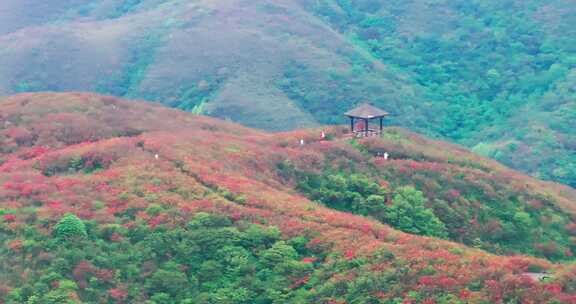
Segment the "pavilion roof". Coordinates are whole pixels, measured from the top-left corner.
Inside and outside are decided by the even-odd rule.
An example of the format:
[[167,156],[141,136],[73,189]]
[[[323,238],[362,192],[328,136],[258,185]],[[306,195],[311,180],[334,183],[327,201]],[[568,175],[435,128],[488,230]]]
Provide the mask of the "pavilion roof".
[[367,103],[364,103],[356,108],[349,111],[345,113],[346,116],[365,119],[369,119],[383,117],[391,114],[383,110],[371,105]]

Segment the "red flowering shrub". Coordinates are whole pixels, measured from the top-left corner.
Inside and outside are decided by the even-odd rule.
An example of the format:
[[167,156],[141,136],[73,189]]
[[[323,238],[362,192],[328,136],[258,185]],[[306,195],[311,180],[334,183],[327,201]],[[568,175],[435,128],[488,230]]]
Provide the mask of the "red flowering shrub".
[[114,277],[114,271],[110,269],[96,269],[95,271],[95,275],[98,279],[99,280],[103,282],[108,282],[106,283],[112,282],[112,281]]
[[570,223],[565,226],[566,231],[573,236],[576,236],[576,223]]
[[16,219],[16,215],[12,214],[6,214],[2,216],[3,220],[6,222],[14,222]]
[[109,290],[109,294],[111,298],[120,303],[125,301],[128,297],[128,292],[126,288],[126,286],[120,285],[122,286],[118,286]]
[[8,243],[8,248],[13,251],[17,251],[21,250],[23,245],[23,241],[21,240],[13,240]]
[[315,257],[306,257],[302,259],[302,263],[303,262],[308,264],[316,262],[318,259]]
[[87,287],[88,287],[87,279],[88,275],[89,275],[95,272],[94,266],[88,261],[84,260],[85,261],[80,261],[73,270],[72,274],[74,278],[78,283],[79,287],[83,289]]

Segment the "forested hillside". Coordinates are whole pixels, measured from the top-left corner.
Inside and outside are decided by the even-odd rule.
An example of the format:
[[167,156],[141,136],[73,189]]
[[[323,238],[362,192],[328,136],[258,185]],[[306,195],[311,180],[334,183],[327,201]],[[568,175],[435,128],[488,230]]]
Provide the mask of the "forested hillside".
[[475,0],[471,1],[457,0],[259,0],[255,1],[103,0],[32,1],[4,0],[0,5],[0,94],[34,91],[89,91],[157,101],[185,110],[232,120],[248,126],[271,130],[284,130],[342,123],[341,113],[361,101],[368,100],[394,114],[390,123],[440,138],[452,140],[536,177],[576,186],[576,97],[576,30],[576,7],[572,0]]
[[406,74],[423,88],[422,96],[428,107],[420,128],[432,130],[443,136],[472,147],[475,151],[534,174],[539,177],[575,185],[576,167],[575,130],[576,126],[576,31],[570,24],[576,24],[576,6],[570,1],[425,1],[328,0],[305,2],[315,13],[392,69]]
[[[576,270],[571,264],[576,246],[576,192],[568,187],[535,179],[454,145],[425,138],[402,128],[386,128],[382,136],[365,139],[352,139],[341,126],[276,133],[267,133],[227,122],[149,104],[96,95],[76,93],[52,94],[24,94],[0,100],[0,184],[0,300],[5,303],[146,303],[150,304],[187,303],[249,304],[260,303],[576,303]],[[549,278],[539,282],[527,273],[548,273]],[[377,156],[382,150],[390,154],[388,161]],[[320,141],[321,129],[328,135]]]

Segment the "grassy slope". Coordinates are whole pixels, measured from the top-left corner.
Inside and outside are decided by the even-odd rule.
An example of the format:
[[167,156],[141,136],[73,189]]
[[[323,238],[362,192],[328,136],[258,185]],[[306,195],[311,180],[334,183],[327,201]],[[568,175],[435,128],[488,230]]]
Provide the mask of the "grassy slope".
[[[392,301],[459,298],[474,303],[485,301],[570,301],[567,293],[573,292],[571,271],[545,261],[527,257],[500,257],[447,241],[405,234],[372,219],[335,211],[307,199],[296,190],[294,180],[277,166],[288,163],[299,172],[317,174],[336,169],[364,174],[382,182],[390,191],[400,185],[414,185],[425,193],[429,200],[442,199],[452,206],[464,205],[456,221],[467,220],[466,212],[481,213],[482,205],[503,204],[526,210],[543,226],[529,232],[537,237],[552,237],[547,232],[571,223],[576,195],[573,190],[559,185],[538,181],[468,152],[459,147],[429,140],[401,129],[388,129],[385,138],[353,144],[342,138],[344,129],[337,127],[326,130],[337,139],[316,143],[318,129],[276,134],[269,134],[225,122],[151,105],[86,94],[25,94],[1,100],[0,151],[0,205],[3,214],[1,236],[6,245],[2,250],[2,296],[13,302],[39,292],[54,294],[63,289],[72,300],[120,301],[125,289],[131,301],[140,301],[155,294],[150,284],[150,263],[162,268],[171,261],[185,266],[176,251],[153,255],[147,259],[135,251],[129,264],[142,272],[136,278],[127,274],[135,271],[113,261],[118,250],[131,252],[140,248],[137,229],[169,238],[168,232],[184,225],[200,211],[228,216],[241,232],[250,223],[279,227],[285,241],[303,236],[308,243],[301,253],[317,258],[304,281],[295,276],[284,288],[285,302],[312,301],[316,302],[372,300]],[[87,246],[93,254],[68,255],[68,267],[57,259],[63,250],[50,240],[53,226],[67,212],[76,213],[91,226],[88,241],[74,246]],[[102,271],[117,266],[118,274],[112,279],[85,282],[75,269],[85,264]],[[543,269],[556,272],[552,282],[538,284],[519,275],[522,271]],[[76,280],[77,287],[37,287],[50,280],[43,271],[58,269],[52,280]],[[480,218],[463,233],[481,238],[485,219]],[[370,153],[376,149],[389,150],[394,160],[387,162],[376,161]],[[485,239],[485,248],[495,251],[498,240]],[[511,246],[506,252],[544,253]],[[115,225],[123,226],[112,240],[107,232]],[[308,144],[302,148],[297,144],[304,137]],[[452,238],[467,243],[467,238]],[[169,290],[159,289],[175,297]],[[185,273],[194,272],[194,265]],[[567,249],[571,245],[558,243]]]

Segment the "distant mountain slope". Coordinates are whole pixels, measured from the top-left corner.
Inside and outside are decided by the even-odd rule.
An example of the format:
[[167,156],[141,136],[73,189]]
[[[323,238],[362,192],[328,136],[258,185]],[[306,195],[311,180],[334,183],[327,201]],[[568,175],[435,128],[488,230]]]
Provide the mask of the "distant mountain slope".
[[569,0],[491,1],[429,1],[323,0],[193,1],[161,0],[89,0],[45,1],[40,4],[27,1],[5,0],[0,7],[0,95],[31,91],[88,91],[157,101],[189,111],[199,112],[268,130],[285,130],[340,123],[342,111],[366,99],[393,112],[392,123],[433,136],[450,139],[539,178],[576,185],[575,119],[576,35],[572,25],[576,18],[575,6]]
[[[479,247],[497,253],[526,253],[554,260],[572,260],[576,193],[570,188],[533,179],[454,145],[433,141],[399,128],[388,128],[382,137],[363,140],[350,140],[342,127],[325,128],[327,140],[319,141],[320,128],[281,133],[266,133],[226,122],[153,105],[82,93],[24,94],[0,100],[0,239],[4,244],[0,250],[0,298],[7,303],[269,303],[436,302],[473,303],[500,302],[575,303],[574,268],[531,257],[489,255]],[[539,283],[523,273],[550,271],[551,280]],[[427,235],[436,235],[479,248],[473,248],[444,240],[404,233],[396,229]],[[392,156],[388,161],[374,156],[383,150]],[[437,223],[434,227],[418,220],[421,216]]]
[[[381,64],[364,55],[359,55],[356,47],[295,3],[282,3],[223,1],[217,2],[139,1],[130,9],[119,9],[118,16],[101,7],[103,3],[77,9],[89,15],[83,18],[62,16],[57,20],[35,28],[31,27],[2,36],[2,65],[5,71],[0,77],[0,93],[36,90],[67,91],[75,90],[105,92],[113,95],[135,97],[158,101],[187,110],[195,109],[256,127],[283,130],[316,125],[319,119],[335,122],[337,112],[312,114],[311,109],[299,104],[285,89],[286,81],[295,76],[299,79],[314,80],[315,93],[328,88],[336,76],[342,85],[349,79],[364,75],[372,82],[364,84],[357,80],[354,86],[346,90],[345,96],[358,95],[352,100],[339,99],[337,108],[345,108],[366,97],[361,91],[372,85],[380,93],[385,92],[398,103],[413,99],[397,88],[402,81]],[[306,67],[307,71],[303,78],[299,75],[286,76],[297,67]],[[352,72],[353,65],[372,65],[371,70]],[[69,9],[70,16],[74,16],[74,9]]]

